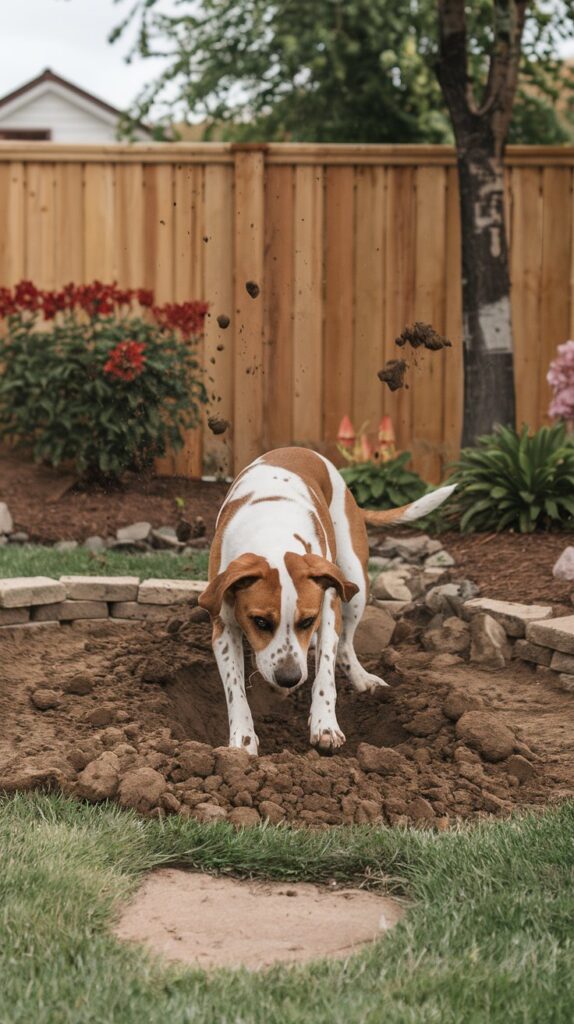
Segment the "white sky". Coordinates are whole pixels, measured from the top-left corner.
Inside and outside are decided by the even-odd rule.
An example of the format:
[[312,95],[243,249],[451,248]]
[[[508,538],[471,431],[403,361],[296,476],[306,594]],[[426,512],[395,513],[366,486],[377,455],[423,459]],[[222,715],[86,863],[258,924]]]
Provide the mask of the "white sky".
[[116,4],[111,0],[0,0],[0,95],[7,93],[40,73],[47,67],[121,110],[127,107],[145,83],[154,77],[159,66],[155,60],[137,60],[128,66],[123,59],[129,48],[128,39],[121,38],[112,46],[107,41],[108,34],[123,18],[131,6],[131,0]]
[[[136,60],[128,66],[123,59],[129,48],[129,39],[121,39],[112,46],[107,42],[108,33],[125,15],[131,6],[131,0],[115,3],[111,0],[0,0],[0,96],[16,88],[48,67],[122,110],[128,106],[144,84],[155,76],[161,65],[155,60]],[[574,57],[574,40],[560,45],[565,56]]]

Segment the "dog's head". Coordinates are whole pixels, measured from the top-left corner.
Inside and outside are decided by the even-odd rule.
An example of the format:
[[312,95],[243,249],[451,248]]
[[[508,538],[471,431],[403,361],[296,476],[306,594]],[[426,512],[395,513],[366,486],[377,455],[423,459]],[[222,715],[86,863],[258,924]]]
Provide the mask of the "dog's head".
[[258,670],[270,685],[285,692],[294,689],[307,679],[307,654],[312,637],[319,627],[325,592],[333,588],[341,600],[349,601],[359,588],[346,579],[338,566],[319,555],[288,552],[280,568],[272,568],[265,558],[251,553],[242,555],[211,581],[199,599],[200,605],[208,610],[214,620],[219,616],[224,602],[233,608],[234,617],[253,649]]

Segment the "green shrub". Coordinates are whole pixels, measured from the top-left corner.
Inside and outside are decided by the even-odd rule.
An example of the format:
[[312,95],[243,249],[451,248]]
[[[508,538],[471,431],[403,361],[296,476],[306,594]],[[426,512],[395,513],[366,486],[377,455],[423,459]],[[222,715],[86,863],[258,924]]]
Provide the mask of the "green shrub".
[[81,478],[114,481],[128,468],[138,471],[150,466],[155,458],[183,445],[183,431],[198,424],[200,406],[207,398],[195,352],[195,339],[202,331],[206,307],[204,303],[190,302],[178,305],[154,306],[152,292],[127,290],[97,282],[84,286],[69,285],[60,292],[38,290],[31,282],[21,282],[12,290],[0,288],[0,318],[6,322],[0,336],[0,435],[32,449],[34,459],[55,465],[72,459]]
[[416,473],[405,468],[406,463],[411,459],[411,452],[404,452],[392,460],[377,463],[368,461],[347,466],[340,470],[342,476],[360,506],[385,510],[403,505],[419,498],[428,490],[427,485]]
[[513,530],[528,533],[540,528],[570,524],[574,513],[574,445],[567,435],[565,426],[561,423],[551,427],[544,427],[530,437],[526,425],[518,432],[510,428],[499,428],[492,434],[479,438],[477,447],[463,449],[450,482],[456,482],[458,487],[451,502],[449,514],[460,516],[459,526],[462,532]]

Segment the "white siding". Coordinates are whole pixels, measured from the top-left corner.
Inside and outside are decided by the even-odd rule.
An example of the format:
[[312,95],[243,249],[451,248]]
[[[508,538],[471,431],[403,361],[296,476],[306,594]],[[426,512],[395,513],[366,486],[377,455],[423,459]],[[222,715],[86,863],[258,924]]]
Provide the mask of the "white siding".
[[112,114],[83,98],[67,92],[55,83],[47,83],[3,108],[0,107],[0,128],[50,130],[52,141],[60,143],[82,143],[107,144],[116,142],[116,121]]

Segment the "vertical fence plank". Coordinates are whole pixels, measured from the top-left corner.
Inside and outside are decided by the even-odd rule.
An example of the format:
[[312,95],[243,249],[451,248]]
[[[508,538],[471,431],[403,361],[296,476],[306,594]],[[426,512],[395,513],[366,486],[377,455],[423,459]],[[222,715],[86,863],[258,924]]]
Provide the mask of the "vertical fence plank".
[[71,282],[84,282],[84,257],[83,236],[84,232],[83,169],[81,163],[61,163],[55,165],[54,199],[55,207],[55,233],[54,268],[55,284],[59,286]]
[[295,443],[313,445],[320,441],[322,425],[322,317],[323,313],[322,290],[323,256],[323,170],[320,165],[297,166],[295,173],[294,270],[294,296],[293,355],[294,365],[293,426]]
[[[263,305],[265,293],[264,268],[264,152],[262,148],[238,147],[235,152],[234,234],[235,256],[234,309],[235,318],[234,351],[234,420],[233,425],[234,467],[235,473],[262,452],[263,443]],[[259,287],[259,295],[253,299],[249,294],[245,285],[251,282]]]
[[358,167],[355,172],[356,194],[356,218],[354,238],[354,289],[355,311],[353,361],[353,421],[357,431],[365,422],[367,433],[376,439],[383,398],[383,387],[376,374],[383,364],[384,352],[384,286],[385,170],[377,167]]
[[353,346],[354,286],[353,266],[354,256],[354,169],[350,167],[332,167],[326,169],[325,266],[324,382],[324,403],[323,432],[326,443],[325,454],[329,457],[337,457],[335,442],[342,417],[353,413]]
[[87,281],[98,279],[107,282],[113,279],[116,264],[114,217],[114,173],[115,169],[112,163],[90,163],[85,165],[84,176],[84,266]]
[[571,193],[571,169],[559,167],[544,167],[542,174],[543,204],[543,225],[540,336],[540,356],[539,377],[540,385],[538,415],[539,423],[549,422],[548,409],[551,396],[550,388],[546,381],[546,375],[550,361],[555,357],[557,346],[567,340],[570,323],[569,298],[568,292],[570,275],[572,202]]
[[142,164],[138,163],[118,165],[116,169],[115,200],[115,255],[118,281],[123,287],[140,288],[146,284],[145,254],[146,248],[144,205],[144,169]]
[[0,286],[6,287],[14,285],[25,276],[25,240],[26,236],[25,167],[23,163],[14,161],[0,164]]
[[541,281],[543,226],[542,176],[539,168],[521,167],[512,169],[513,218],[510,251],[510,263],[514,348],[514,373],[516,393],[516,423],[519,428],[524,422],[535,428],[539,421],[541,360],[540,345],[541,323]]
[[[415,172],[413,167],[389,167],[387,174],[386,217],[386,282],[384,359],[401,358],[401,350],[395,345],[394,340],[408,322],[412,321],[415,310],[415,246],[416,212]],[[412,430],[411,426],[412,408],[410,382],[406,387],[391,394],[385,386],[383,393],[383,411],[392,417],[399,449],[405,450],[410,447]]]
[[443,363],[444,377],[443,385],[444,389],[442,435],[442,454],[441,477],[446,477],[450,465],[458,455],[462,429],[463,407],[463,355],[461,245],[460,217],[457,167],[449,167],[446,176],[446,241],[445,264],[446,298],[445,335],[452,343],[452,348],[445,351]]
[[267,168],[265,191],[265,290],[264,313],[264,366],[265,370],[264,389],[264,448],[269,449],[291,443],[293,435],[293,305],[294,271],[293,237],[294,229],[294,172],[291,166],[272,167]]
[[52,163],[29,163],[27,168],[26,185],[26,275],[40,288],[52,288],[55,284],[55,218],[54,167]]
[[[205,364],[213,381],[207,381],[209,396],[208,415],[217,415],[233,423],[233,359],[235,320],[233,306],[233,171],[230,167],[213,165],[205,167],[205,236],[209,241],[203,242],[203,233],[198,236],[203,249],[205,268],[205,283],[198,297],[206,299],[210,307],[204,342]],[[231,473],[233,455],[228,430],[225,434],[216,436],[206,429],[203,438],[203,459],[206,473],[226,476]],[[222,329],[217,322],[218,315],[228,316],[231,321],[229,327]]]

